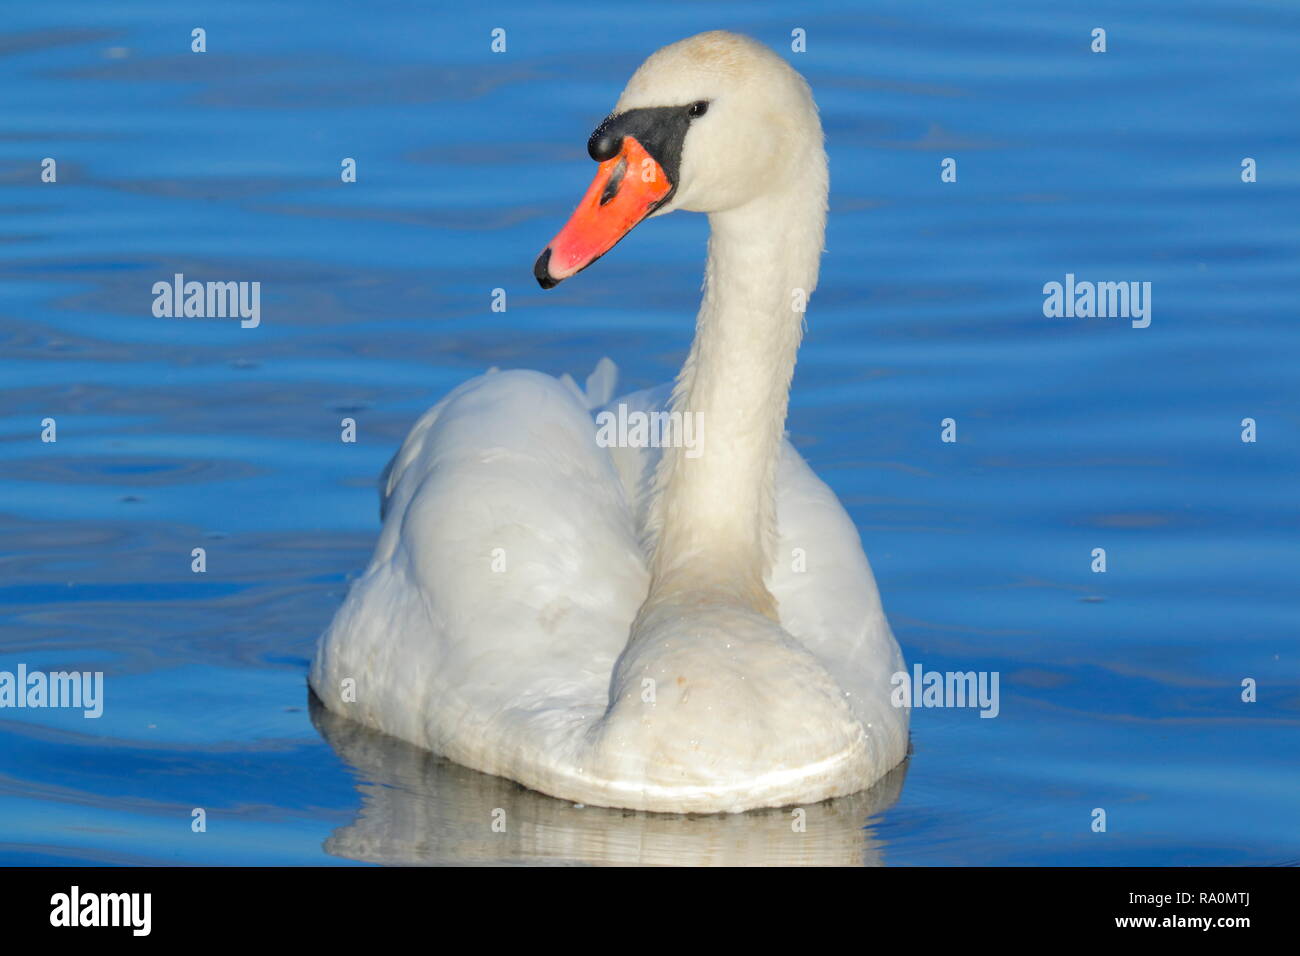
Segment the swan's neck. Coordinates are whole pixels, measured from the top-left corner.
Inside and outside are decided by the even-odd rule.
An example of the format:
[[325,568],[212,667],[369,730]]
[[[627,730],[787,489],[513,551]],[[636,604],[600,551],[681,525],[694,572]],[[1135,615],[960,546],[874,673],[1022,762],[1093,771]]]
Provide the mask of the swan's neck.
[[826,188],[824,153],[793,189],[765,195],[739,208],[710,215],[711,232],[703,298],[693,344],[673,393],[673,411],[692,416],[697,442],[695,450],[677,447],[666,450],[657,478],[660,491],[650,523],[657,535],[648,604],[667,599],[688,599],[692,592],[717,596],[776,618],[775,602],[765,584],[775,538],[775,473],[783,436],[791,380],[804,323],[803,305],[815,285],[824,235]]

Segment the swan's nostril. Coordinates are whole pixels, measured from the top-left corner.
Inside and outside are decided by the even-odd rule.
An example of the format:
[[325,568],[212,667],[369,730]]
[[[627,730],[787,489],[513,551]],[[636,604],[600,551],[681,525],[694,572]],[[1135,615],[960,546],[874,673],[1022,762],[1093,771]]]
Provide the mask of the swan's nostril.
[[600,198],[599,204],[603,206],[613,200],[622,184],[627,167],[627,161],[624,157],[613,169]]
[[609,131],[607,123],[603,123],[591,136],[588,143],[588,151],[593,160],[600,162],[606,161],[617,155],[621,149],[623,136]]

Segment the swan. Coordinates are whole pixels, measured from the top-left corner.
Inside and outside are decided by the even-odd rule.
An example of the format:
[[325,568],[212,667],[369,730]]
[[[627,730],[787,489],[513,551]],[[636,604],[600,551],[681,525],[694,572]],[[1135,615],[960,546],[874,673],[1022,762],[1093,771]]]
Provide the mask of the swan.
[[[540,255],[533,274],[546,289],[588,267],[642,220],[680,209],[707,213],[711,227],[702,300],[691,350],[675,384],[613,398],[615,368],[603,359],[585,387],[531,370],[491,371],[459,386],[419,419],[380,480],[382,528],[373,559],[318,642],[309,683],[325,708],[462,764],[574,803],[672,813],[717,813],[812,803],[865,790],[904,759],[909,712],[890,703],[891,677],[904,668],[856,529],[835,496],[783,437],[789,390],[805,319],[801,304],[816,284],[825,228],[829,173],[816,106],[804,79],[768,47],[732,32],[707,32],[664,47],[644,61],[587,145],[598,173],[573,215]],[[667,425],[660,441],[601,441],[597,422],[639,415]],[[693,449],[682,442],[687,418],[699,425]]]

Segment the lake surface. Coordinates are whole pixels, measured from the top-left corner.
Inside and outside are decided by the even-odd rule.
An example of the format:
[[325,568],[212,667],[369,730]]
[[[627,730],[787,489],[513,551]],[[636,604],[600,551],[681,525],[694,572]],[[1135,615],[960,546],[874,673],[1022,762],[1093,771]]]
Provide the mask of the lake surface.
[[[1300,861],[1300,387],[1300,71],[1300,7],[1287,2],[928,3],[745,3],[419,5],[393,2],[100,3],[7,4],[0,22],[0,669],[104,671],[104,712],[0,709],[0,863],[816,862],[886,864],[1256,864]],[[809,809],[806,833],[792,833],[788,811],[686,818],[577,807],[460,768],[317,711],[305,685],[313,644],[368,559],[378,531],[375,480],[419,412],[490,365],[585,375],[608,354],[632,389],[671,379],[689,346],[708,224],[686,213],[646,224],[589,272],[547,294],[535,287],[531,264],[591,179],[584,143],[643,57],[671,40],[718,26],[747,32],[779,49],[808,77],[822,109],[833,180],[827,251],[791,398],[790,437],[855,518],[906,659],[928,670],[998,672],[1001,710],[916,709],[911,760],[871,792]],[[154,317],[152,284],[173,277],[260,281],[262,321]],[[1043,285],[1077,279],[1151,282],[1151,320],[1045,317]],[[494,807],[515,821],[505,835],[489,829]],[[207,29],[207,53],[191,53],[191,28]],[[342,158],[357,159],[357,183],[340,182]],[[343,417],[357,420],[357,443],[339,441]],[[42,158],[57,160],[57,183],[41,183]],[[490,51],[492,28],[506,29],[507,52]],[[1107,52],[1091,52],[1093,28],[1107,30]],[[957,182],[941,182],[943,159],[957,160]],[[793,29],[806,30],[806,53],[790,51]],[[44,418],[56,420],[57,442],[41,442]]]

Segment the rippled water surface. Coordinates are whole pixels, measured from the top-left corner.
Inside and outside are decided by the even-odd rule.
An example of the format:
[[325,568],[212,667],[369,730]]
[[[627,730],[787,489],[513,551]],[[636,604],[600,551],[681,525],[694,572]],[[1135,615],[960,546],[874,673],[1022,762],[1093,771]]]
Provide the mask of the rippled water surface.
[[[98,721],[65,711],[0,710],[0,862],[654,862],[1233,864],[1300,860],[1300,688],[1297,512],[1300,200],[1300,8],[1285,2],[930,3],[790,4],[414,4],[390,2],[80,3],[7,4],[0,19],[0,668],[103,670],[107,707]],[[317,711],[304,680],[312,647],[376,540],[376,477],[416,416],[456,384],[492,365],[583,375],[608,354],[633,388],[670,379],[689,345],[707,225],[701,216],[677,215],[644,226],[582,278],[542,294],[530,266],[591,177],[584,141],[642,57],[666,42],[716,26],[745,31],[787,52],[792,28],[807,30],[807,53],[786,53],[810,81],[823,111],[833,176],[828,248],[791,399],[790,435],[857,521],[904,655],[928,669],[999,672],[1002,711],[916,710],[911,761],[870,793],[809,809],[807,833],[793,834],[785,812],[685,819],[575,807],[451,765]],[[153,317],[151,285],[174,275],[262,282],[262,323]],[[1041,286],[1065,277],[1152,282],[1152,323],[1043,317]],[[485,824],[498,806],[516,823],[503,836]],[[359,182],[339,182],[341,157],[357,158]],[[207,28],[208,53],[188,52],[192,27]],[[339,442],[340,418],[357,419],[360,441]],[[1089,52],[1092,28],[1108,30],[1108,53]],[[490,53],[489,30],[507,29],[507,53]],[[939,182],[943,157],[958,159],[958,182]],[[40,183],[42,158],[58,160],[58,183]],[[207,549],[207,574],[190,572],[192,548]],[[57,444],[39,440],[45,417],[57,419]],[[1258,182],[1241,182],[1242,158],[1257,160]],[[508,311],[490,311],[492,289],[507,289]],[[193,808],[207,809],[207,833],[191,832]],[[1242,418],[1257,421],[1258,442],[1241,442]],[[958,442],[938,440],[946,417],[957,420]],[[1107,549],[1106,574],[1089,570],[1096,547]],[[1093,808],[1107,810],[1107,832],[1091,832]],[[1258,701],[1241,701],[1243,678],[1257,681]]]

